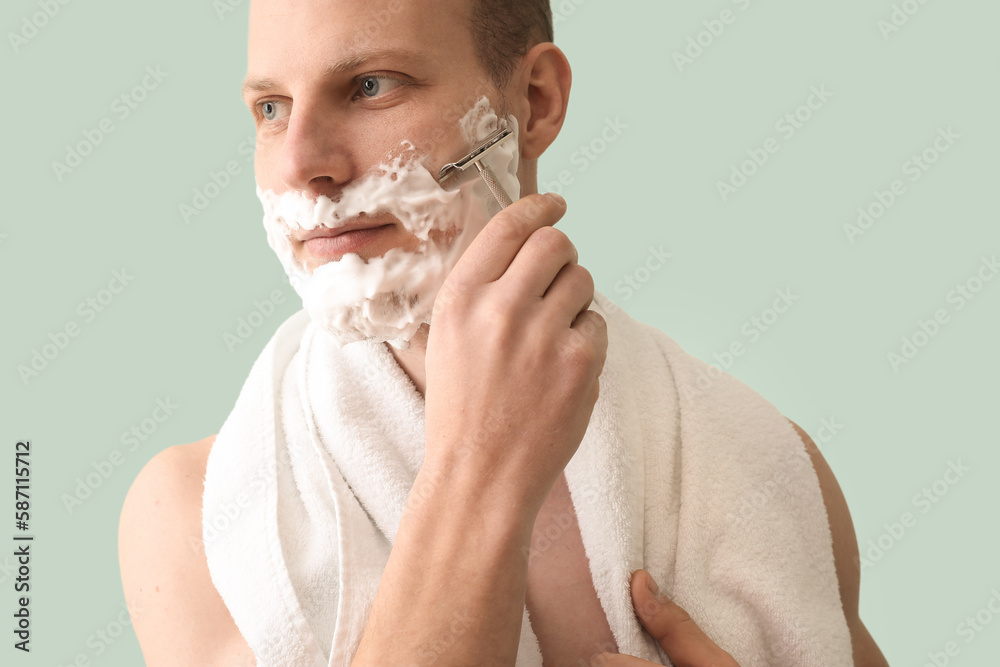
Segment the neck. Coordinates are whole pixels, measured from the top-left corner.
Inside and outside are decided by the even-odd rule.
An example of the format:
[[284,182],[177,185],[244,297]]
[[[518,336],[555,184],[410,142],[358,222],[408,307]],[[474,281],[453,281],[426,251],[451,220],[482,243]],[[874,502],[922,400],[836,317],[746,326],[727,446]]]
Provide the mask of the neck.
[[426,378],[425,369],[425,359],[427,340],[430,326],[425,323],[420,328],[410,342],[410,346],[404,350],[397,349],[388,343],[384,343],[393,355],[397,362],[408,376],[421,396],[425,395]]

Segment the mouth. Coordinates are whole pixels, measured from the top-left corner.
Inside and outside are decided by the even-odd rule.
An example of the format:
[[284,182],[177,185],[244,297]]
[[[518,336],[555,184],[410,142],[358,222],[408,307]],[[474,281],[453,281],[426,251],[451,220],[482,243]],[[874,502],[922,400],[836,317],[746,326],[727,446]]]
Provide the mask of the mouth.
[[385,222],[392,216],[380,216],[374,219],[357,218],[335,228],[321,226],[313,230],[293,234],[293,238],[301,243],[308,254],[317,259],[325,261],[339,258],[346,254],[359,251],[379,238],[395,226],[395,222]]
[[[315,229],[307,231],[301,230],[292,234],[292,238],[299,242],[305,242],[319,238],[335,238],[341,235],[359,231],[371,230],[384,227],[392,226],[395,223],[383,221],[376,219],[366,221],[363,213],[362,215],[347,223],[334,228],[324,226],[320,226]],[[386,216],[378,216],[383,219]]]

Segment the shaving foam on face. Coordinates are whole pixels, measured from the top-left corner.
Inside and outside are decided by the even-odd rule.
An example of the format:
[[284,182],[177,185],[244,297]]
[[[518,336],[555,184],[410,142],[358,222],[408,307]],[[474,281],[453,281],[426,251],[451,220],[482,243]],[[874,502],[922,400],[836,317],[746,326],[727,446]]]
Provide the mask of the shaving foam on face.
[[[337,202],[323,195],[313,198],[297,191],[278,193],[257,187],[257,194],[263,206],[266,236],[311,318],[341,346],[360,340],[374,339],[404,350],[422,324],[430,322],[434,300],[448,274],[479,232],[501,208],[480,177],[450,191],[443,189],[426,165],[427,155],[419,155],[410,141],[402,141],[402,153],[344,188]],[[415,251],[393,248],[380,257],[365,259],[352,252],[309,271],[294,254],[292,235],[324,226],[335,230],[363,213],[369,216],[389,213],[420,241]],[[520,184],[516,175],[518,163],[518,130],[516,118],[507,115],[506,121],[513,134],[484,158],[514,202],[520,197]],[[484,95],[460,121],[460,130],[470,149],[498,128],[499,119]],[[445,242],[429,235],[433,231],[457,230]]]

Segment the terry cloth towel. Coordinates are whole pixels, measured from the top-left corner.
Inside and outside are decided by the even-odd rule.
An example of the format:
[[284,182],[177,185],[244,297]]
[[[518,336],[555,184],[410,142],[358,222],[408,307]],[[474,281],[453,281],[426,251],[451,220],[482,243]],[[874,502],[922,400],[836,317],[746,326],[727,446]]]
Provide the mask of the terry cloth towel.
[[[629,585],[631,572],[643,567],[741,667],[850,666],[851,644],[836,578],[829,525],[817,479],[801,439],[779,410],[742,382],[686,353],[666,333],[634,320],[600,293],[591,306],[608,320],[609,349],[597,403],[583,442],[564,470],[596,590],[620,652],[670,666],[666,655],[643,630],[633,611]],[[302,310],[283,323],[257,359],[209,454],[203,496],[203,537],[211,578],[261,667],[347,667],[356,649],[424,453],[423,399],[385,345],[363,340],[338,349]],[[525,607],[516,667],[542,667],[541,654]],[[434,657],[430,647],[413,647],[417,656]]]

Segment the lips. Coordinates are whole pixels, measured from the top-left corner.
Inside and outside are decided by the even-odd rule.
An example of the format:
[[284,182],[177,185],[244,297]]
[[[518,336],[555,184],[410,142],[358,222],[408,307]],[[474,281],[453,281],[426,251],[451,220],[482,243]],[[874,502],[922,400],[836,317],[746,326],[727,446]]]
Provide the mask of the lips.
[[335,261],[340,259],[347,253],[364,254],[365,248],[371,246],[394,228],[392,224],[359,226],[353,225],[335,229],[319,230],[319,234],[302,242],[302,246],[307,255],[320,262]]
[[374,220],[366,222],[356,221],[335,228],[331,228],[323,226],[318,227],[305,233],[297,233],[293,235],[296,240],[302,242],[317,238],[333,238],[347,232],[362,230],[373,229],[385,226],[393,223]]

